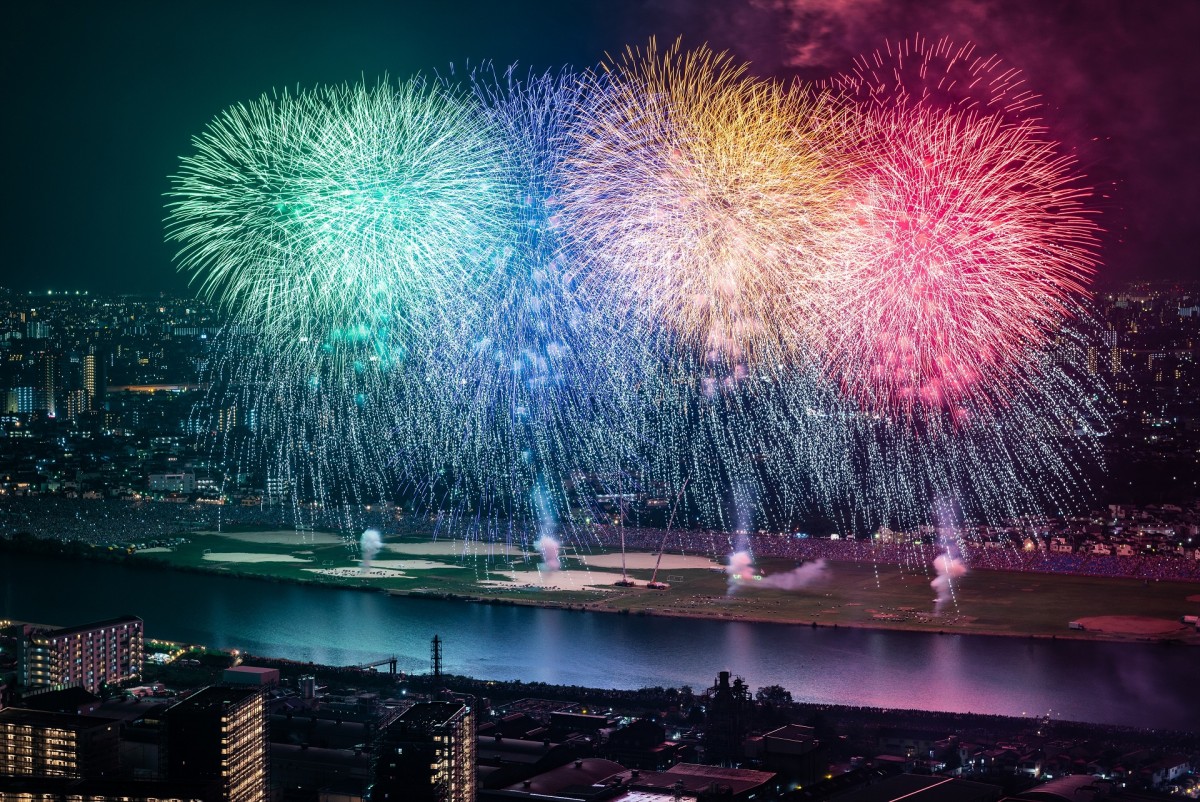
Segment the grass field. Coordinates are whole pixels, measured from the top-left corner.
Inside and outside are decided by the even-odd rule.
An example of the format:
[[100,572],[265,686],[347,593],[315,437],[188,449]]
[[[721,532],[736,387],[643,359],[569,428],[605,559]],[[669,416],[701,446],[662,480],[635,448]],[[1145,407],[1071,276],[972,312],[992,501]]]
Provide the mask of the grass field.
[[[296,532],[195,534],[190,542],[170,552],[144,555],[172,566],[226,573],[402,592],[433,593],[551,605],[571,605],[618,612],[795,623],[973,633],[1121,639],[1168,639],[1200,644],[1196,630],[1179,625],[1180,616],[1200,612],[1200,583],[1162,582],[1067,575],[974,570],[957,581],[953,601],[937,606],[929,575],[888,565],[829,563],[816,581],[801,590],[785,591],[745,582],[732,592],[718,564],[706,568],[698,558],[666,555],[658,579],[671,583],[667,590],[648,590],[653,556],[630,554],[628,575],[636,587],[614,587],[620,562],[602,551],[581,555],[564,552],[562,573],[538,573],[539,556],[515,549],[451,541],[389,540],[365,576],[345,544],[330,534]],[[766,575],[788,572],[796,566],[792,561],[767,558],[757,564]],[[1067,630],[1069,620],[1087,619],[1089,631]]]

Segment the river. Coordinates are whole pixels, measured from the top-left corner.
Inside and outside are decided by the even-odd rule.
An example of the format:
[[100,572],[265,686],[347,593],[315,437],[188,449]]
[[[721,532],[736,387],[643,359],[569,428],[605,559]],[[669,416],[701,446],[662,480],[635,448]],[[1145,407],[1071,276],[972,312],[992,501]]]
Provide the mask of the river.
[[718,671],[728,668],[755,688],[776,683],[790,690],[798,701],[1013,715],[1050,715],[1054,718],[1145,727],[1194,730],[1200,727],[1200,649],[1159,645],[956,635],[635,616],[394,597],[380,593],[294,585],[113,563],[57,562],[40,557],[0,554],[0,617],[68,626],[128,613],[144,618],[147,636],[333,665],[357,664],[396,655],[401,670],[423,672],[429,669],[430,640],[435,633],[444,641],[444,670],[480,678],[619,688],[691,685],[696,691],[711,685]]

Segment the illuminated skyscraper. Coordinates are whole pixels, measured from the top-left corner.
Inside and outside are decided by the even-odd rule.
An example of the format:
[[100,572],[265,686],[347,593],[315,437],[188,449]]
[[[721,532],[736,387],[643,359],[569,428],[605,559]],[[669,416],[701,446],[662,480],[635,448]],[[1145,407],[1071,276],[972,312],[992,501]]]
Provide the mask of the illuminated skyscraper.
[[213,789],[214,797],[224,802],[266,802],[269,781],[269,747],[266,708],[261,688],[211,686],[168,709],[163,721],[163,770],[168,780],[206,783]]
[[94,349],[83,357],[83,387],[87,394],[89,405],[93,410],[103,408],[107,390],[107,371],[103,355]]
[[38,404],[40,409],[45,409],[50,416],[54,417],[57,412],[56,398],[58,385],[57,377],[58,373],[58,357],[53,354],[43,354],[42,359],[42,374],[40,383]]
[[86,391],[81,389],[73,389],[67,391],[65,396],[66,414],[69,419],[75,419],[85,412],[89,407],[88,399]]
[[13,387],[6,392],[5,413],[25,414],[32,413],[36,410],[37,394],[36,387]]
[[455,702],[429,702],[418,704],[406,711],[383,731],[374,760],[372,788],[370,792],[371,802],[473,802],[476,795],[475,757],[476,741],[475,716],[471,707]]

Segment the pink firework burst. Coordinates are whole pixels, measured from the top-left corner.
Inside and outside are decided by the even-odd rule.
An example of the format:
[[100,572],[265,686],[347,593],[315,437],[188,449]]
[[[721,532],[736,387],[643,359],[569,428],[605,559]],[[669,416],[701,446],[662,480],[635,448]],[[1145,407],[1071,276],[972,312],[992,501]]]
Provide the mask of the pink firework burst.
[[842,249],[823,277],[825,291],[800,301],[817,304],[810,314],[821,319],[819,344],[827,373],[866,408],[894,416],[946,410],[959,420],[985,405],[1004,402],[1021,382],[1036,380],[1037,354],[1076,312],[1095,263],[1096,225],[1082,202],[1091,192],[1080,186],[1071,158],[1061,155],[1033,122],[1007,123],[1000,117],[932,110],[919,106],[904,109],[863,111],[865,155],[852,172],[846,223],[835,232]]

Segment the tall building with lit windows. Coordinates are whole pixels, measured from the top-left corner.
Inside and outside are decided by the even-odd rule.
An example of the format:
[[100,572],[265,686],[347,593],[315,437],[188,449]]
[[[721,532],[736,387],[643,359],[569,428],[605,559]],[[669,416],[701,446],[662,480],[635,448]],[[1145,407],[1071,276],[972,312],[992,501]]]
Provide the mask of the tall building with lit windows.
[[212,789],[211,798],[226,802],[266,802],[269,780],[269,737],[266,707],[262,689],[258,687],[210,686],[168,709],[163,717],[162,772],[169,781],[203,783]]
[[143,621],[134,615],[117,618],[68,628],[49,628],[21,625],[10,627],[5,633],[17,640],[17,684],[26,689],[80,687],[97,694],[105,684],[120,682],[141,675],[144,661]]
[[59,366],[57,356],[53,354],[43,354],[41,368],[41,376],[38,391],[39,396],[38,405],[39,409],[44,409],[53,418],[57,413],[57,398]]
[[407,710],[384,729],[375,753],[370,797],[372,802],[473,802],[476,795],[475,755],[476,743],[475,716],[471,707],[457,702],[428,702],[418,704]]
[[93,409],[103,409],[105,404],[107,389],[107,367],[103,354],[94,348],[89,353],[84,355],[82,363],[82,384],[87,396],[89,407]]
[[0,709],[0,777],[34,777],[93,778],[117,776],[119,767],[119,720],[15,708]]

